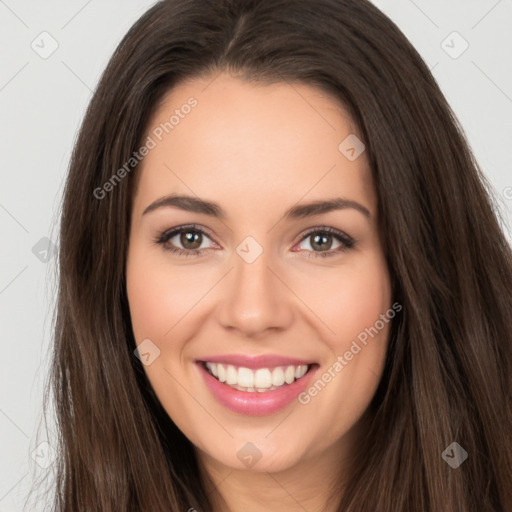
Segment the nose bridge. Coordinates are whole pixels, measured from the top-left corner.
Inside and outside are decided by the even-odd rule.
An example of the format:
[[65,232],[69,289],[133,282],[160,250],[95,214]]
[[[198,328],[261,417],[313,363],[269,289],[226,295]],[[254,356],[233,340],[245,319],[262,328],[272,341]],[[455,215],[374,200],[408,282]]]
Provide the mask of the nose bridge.
[[253,261],[248,261],[243,258],[238,256],[235,258],[234,279],[238,283],[237,292],[241,295],[240,299],[246,297],[252,293],[255,298],[266,298],[267,295],[271,296],[270,289],[276,284],[270,279],[272,275],[268,268],[270,263],[268,255],[266,252]]
[[219,319],[224,326],[235,328],[248,334],[255,334],[270,328],[285,328],[292,319],[292,306],[282,285],[269,269],[272,265],[270,255],[271,251],[261,249],[260,254],[255,256],[254,247],[249,239],[246,246],[243,242],[237,249],[237,254],[232,255],[234,267],[229,284],[222,295]]

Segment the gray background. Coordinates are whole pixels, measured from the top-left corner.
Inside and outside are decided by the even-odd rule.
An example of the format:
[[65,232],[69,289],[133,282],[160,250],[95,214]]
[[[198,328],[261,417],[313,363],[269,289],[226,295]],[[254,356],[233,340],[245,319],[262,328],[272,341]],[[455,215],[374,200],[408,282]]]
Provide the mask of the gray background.
[[[81,119],[99,77],[116,45],[135,20],[155,2],[140,0],[49,0],[44,2],[11,0],[0,1],[0,226],[2,234],[0,276],[1,345],[0,402],[0,512],[21,512],[28,488],[35,487],[34,479],[51,475],[53,459],[51,417],[48,431],[42,423],[42,391],[47,372],[51,331],[51,317],[55,293],[54,246],[57,242],[58,207],[71,150]],[[512,0],[375,0],[376,5],[397,23],[426,61],[461,122],[477,158],[495,190],[509,240],[512,208]],[[29,510],[44,510],[40,502],[29,506]]]

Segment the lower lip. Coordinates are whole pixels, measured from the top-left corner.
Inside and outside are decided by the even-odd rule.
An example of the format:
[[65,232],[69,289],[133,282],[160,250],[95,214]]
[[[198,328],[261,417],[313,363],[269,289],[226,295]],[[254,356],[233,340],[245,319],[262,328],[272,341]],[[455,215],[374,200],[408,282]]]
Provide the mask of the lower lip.
[[203,377],[207,386],[216,399],[227,408],[234,412],[245,415],[260,416],[274,413],[284,408],[298,398],[296,397],[306,389],[318,367],[317,365],[313,366],[303,377],[295,381],[291,384],[286,384],[278,388],[271,391],[261,392],[246,392],[237,390],[221,382],[211,375],[201,363],[197,363]]

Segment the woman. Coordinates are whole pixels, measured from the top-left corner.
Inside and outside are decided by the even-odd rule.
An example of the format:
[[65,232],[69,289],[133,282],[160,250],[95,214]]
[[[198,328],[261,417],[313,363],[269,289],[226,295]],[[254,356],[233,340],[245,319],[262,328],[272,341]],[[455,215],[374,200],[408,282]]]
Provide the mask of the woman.
[[73,154],[63,204],[60,252],[60,285],[51,380],[60,434],[55,510],[220,511],[228,510],[423,511],[512,511],[511,366],[512,257],[482,175],[453,114],[425,64],[398,28],[369,2],[360,0],[165,0],[156,4],[132,27],[113,56],[91,101]]

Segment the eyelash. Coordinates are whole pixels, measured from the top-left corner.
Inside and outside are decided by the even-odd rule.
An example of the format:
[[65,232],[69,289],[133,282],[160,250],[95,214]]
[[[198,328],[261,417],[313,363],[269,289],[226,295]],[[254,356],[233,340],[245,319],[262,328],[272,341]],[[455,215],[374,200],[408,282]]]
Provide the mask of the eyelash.
[[[351,249],[355,246],[356,240],[342,232],[334,228],[325,226],[321,227],[312,228],[305,233],[298,243],[299,244],[308,238],[315,234],[327,234],[333,236],[343,245],[335,250],[319,251],[306,250],[307,257],[316,258],[320,257],[324,258],[333,256],[337,254],[343,253]],[[155,238],[154,242],[163,246],[165,250],[170,252],[179,256],[198,256],[210,249],[183,249],[176,247],[168,247],[164,245],[176,235],[186,232],[195,232],[206,236],[211,239],[211,235],[198,225],[192,224],[173,228],[162,233]]]

